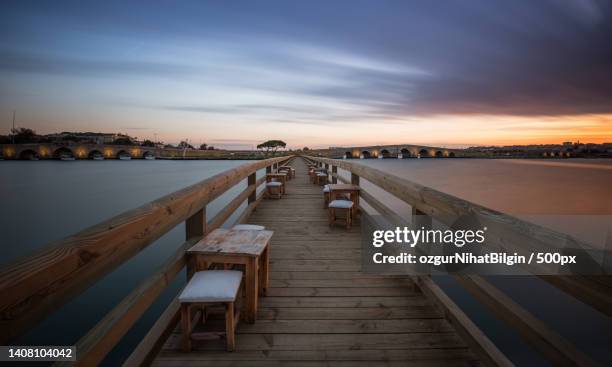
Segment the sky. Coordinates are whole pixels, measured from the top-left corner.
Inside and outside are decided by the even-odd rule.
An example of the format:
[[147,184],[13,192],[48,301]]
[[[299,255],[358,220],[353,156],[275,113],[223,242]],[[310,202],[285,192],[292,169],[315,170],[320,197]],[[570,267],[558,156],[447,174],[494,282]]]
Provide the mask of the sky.
[[408,143],[455,147],[473,145],[559,143],[565,141],[612,142],[612,2],[604,0],[334,1],[27,1],[4,0],[0,14],[0,135],[10,131],[14,109],[18,126],[31,127],[39,133],[63,131],[123,132],[142,139],[148,138],[173,143],[183,140],[226,148],[248,149],[267,139],[282,139],[292,148]]

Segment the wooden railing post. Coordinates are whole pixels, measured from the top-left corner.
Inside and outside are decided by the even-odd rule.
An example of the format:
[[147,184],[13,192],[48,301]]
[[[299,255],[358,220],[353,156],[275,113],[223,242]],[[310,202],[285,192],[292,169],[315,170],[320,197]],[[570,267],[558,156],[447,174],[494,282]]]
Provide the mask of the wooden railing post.
[[338,167],[334,165],[332,165],[332,184],[337,184],[337,169]]
[[[203,237],[206,233],[206,228],[207,224],[206,217],[206,206],[205,206],[190,217],[186,220],[185,224],[186,236],[186,241],[197,237]],[[195,273],[196,267],[193,257],[189,257],[186,262],[187,274],[187,279],[190,279],[193,275]]]
[[206,206],[205,206],[190,217],[186,220],[186,241],[195,237],[199,237],[203,236],[206,232]]
[[[247,183],[250,188],[250,186],[254,186],[256,185],[256,172],[253,172],[252,174],[248,176]],[[250,204],[256,201],[257,188],[255,186],[253,191],[249,196],[248,199],[248,204]]]
[[268,166],[266,168],[266,174],[268,174],[272,172],[272,165]]
[[360,181],[360,177],[354,173],[351,172],[351,183],[352,185],[356,185],[358,186]]

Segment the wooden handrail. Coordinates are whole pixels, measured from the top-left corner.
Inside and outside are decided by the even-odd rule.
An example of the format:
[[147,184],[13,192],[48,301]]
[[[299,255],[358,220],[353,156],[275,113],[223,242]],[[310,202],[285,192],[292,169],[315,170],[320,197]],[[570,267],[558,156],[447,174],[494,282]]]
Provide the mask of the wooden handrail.
[[[499,235],[495,238],[488,237],[491,243],[497,245],[500,250],[505,250],[508,243],[515,247],[510,250],[519,252],[523,250],[532,251],[539,248],[545,251],[556,247],[561,243],[573,243],[578,248],[591,249],[589,244],[579,241],[570,236],[467,201],[379,170],[374,168],[341,160],[308,156],[310,160],[336,166],[348,171],[353,175],[366,179],[410,205],[420,213],[434,218],[443,223],[452,218],[457,218],[464,215],[475,215],[484,226],[495,229]],[[612,316],[612,277],[603,275],[577,276],[547,276],[541,275],[539,277],[608,316]]]
[[[566,366],[597,366],[598,364],[580,351],[571,343],[555,332],[497,288],[480,276],[454,275],[455,279],[480,301],[491,309],[494,314],[520,333],[522,337],[547,359],[555,365]],[[467,339],[475,342],[472,346],[484,360],[486,365],[508,365],[509,361],[490,341],[465,315],[432,280],[429,276],[414,276],[412,277],[426,295],[442,308],[461,334]],[[408,221],[402,218],[391,209],[366,191],[362,187],[359,194],[363,200],[391,223],[395,225],[409,225]],[[331,176],[343,182],[348,183],[347,179],[341,176],[332,168]],[[369,176],[369,180],[374,184],[378,182]]]
[[66,238],[46,246],[25,257],[3,267],[0,273],[0,292],[3,296],[0,300],[0,343],[5,343],[21,335],[41,320],[152,243],[180,223],[185,221],[201,211],[210,202],[257,170],[286,161],[292,157],[285,156],[249,163],[226,171],[139,207],[121,214]]

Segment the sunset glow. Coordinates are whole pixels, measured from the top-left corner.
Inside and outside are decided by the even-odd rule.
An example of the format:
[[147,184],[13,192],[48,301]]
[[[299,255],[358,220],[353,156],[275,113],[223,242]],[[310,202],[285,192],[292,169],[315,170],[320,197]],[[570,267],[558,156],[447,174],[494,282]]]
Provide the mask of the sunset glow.
[[[612,141],[612,55],[609,47],[611,3],[587,2],[590,7],[580,7],[571,2],[510,4],[506,2],[483,2],[479,8],[450,3],[445,10],[425,3],[410,4],[399,2],[384,9],[371,4],[336,3],[323,13],[315,3],[288,4],[284,2],[242,3],[237,9],[198,2],[157,3],[143,12],[139,4],[108,3],[84,4],[13,2],[0,14],[0,134],[7,134],[12,125],[12,113],[16,110],[18,126],[31,127],[41,134],[62,131],[120,132],[139,137],[175,143],[184,139],[226,148],[251,149],[259,142],[272,138],[285,140],[290,148],[372,144],[414,143],[453,146],[556,143],[577,140],[598,143]],[[528,13],[534,22],[515,21]]]

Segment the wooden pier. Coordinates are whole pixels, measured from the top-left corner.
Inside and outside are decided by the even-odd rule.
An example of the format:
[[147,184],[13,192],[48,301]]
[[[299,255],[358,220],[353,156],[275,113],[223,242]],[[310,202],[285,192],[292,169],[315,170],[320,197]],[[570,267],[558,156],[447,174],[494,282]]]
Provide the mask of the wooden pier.
[[261,297],[257,323],[253,324],[239,323],[236,339],[237,352],[227,353],[223,342],[202,341],[194,346],[195,350],[187,354],[180,351],[180,329],[176,328],[154,361],[154,366],[267,366],[271,365],[306,366],[332,365],[347,366],[386,366],[395,364],[421,366],[470,366],[475,364],[477,359],[441,312],[417,289],[411,280],[364,274],[360,270],[361,228],[357,225],[349,231],[340,226],[329,228],[320,185],[309,183],[306,166],[302,160],[294,160],[298,178],[288,182],[286,196],[279,200],[264,200],[250,217],[249,223],[263,225],[274,232],[271,248],[271,288],[267,297]]
[[[103,222],[40,249],[0,270],[0,344],[10,344],[68,302],[181,223],[185,223],[185,241],[169,259],[129,294],[77,342],[77,366],[98,365],[177,276],[194,272],[194,265],[186,256],[185,251],[217,227],[233,225],[235,210],[247,206],[235,222],[259,224],[274,232],[270,249],[271,285],[267,297],[260,297],[256,323],[238,325],[235,352],[226,352],[223,340],[195,341],[191,353],[180,352],[179,303],[175,297],[124,363],[125,366],[323,366],[513,366],[511,362],[429,276],[388,276],[368,274],[361,271],[361,228],[358,220],[349,231],[341,226],[329,227],[321,187],[308,182],[306,163],[313,163],[325,169],[332,181],[358,185],[363,178],[411,206],[419,225],[444,220],[445,215],[469,213],[501,228],[496,243],[517,245],[517,250],[540,248],[573,238],[451,196],[364,165],[328,158],[284,156],[241,165]],[[472,295],[553,365],[568,366],[594,366],[598,364],[481,276],[454,276]],[[606,315],[612,314],[612,282],[609,276],[541,276],[545,281]],[[296,168],[297,178],[288,182],[283,199],[264,199],[262,170],[273,172],[286,163]],[[360,205],[362,217],[370,215],[362,203],[394,225],[406,227],[409,223],[361,186]],[[236,185],[246,186],[226,206],[207,221],[206,206]],[[213,328],[219,319],[206,322]]]

